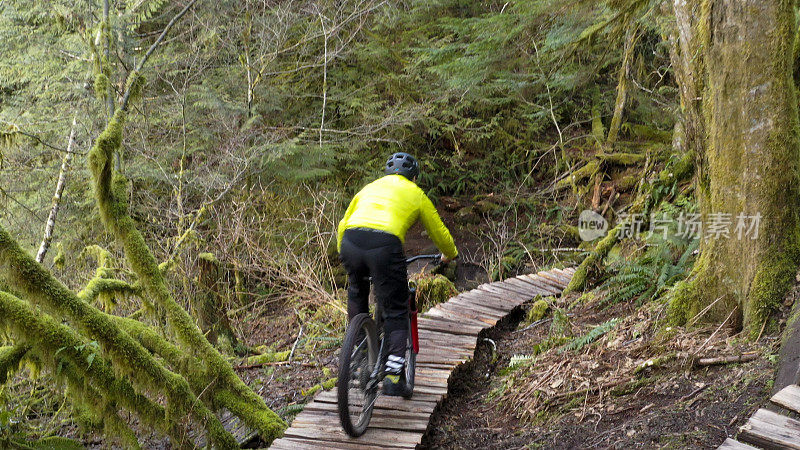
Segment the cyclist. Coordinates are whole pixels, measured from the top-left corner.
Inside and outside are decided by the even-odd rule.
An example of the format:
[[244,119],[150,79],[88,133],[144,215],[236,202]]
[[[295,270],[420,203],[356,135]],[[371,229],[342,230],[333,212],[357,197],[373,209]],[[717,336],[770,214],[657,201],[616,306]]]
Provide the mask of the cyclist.
[[368,313],[369,277],[372,277],[377,301],[382,302],[385,340],[388,344],[388,357],[384,382],[384,394],[391,396],[408,396],[405,374],[405,355],[408,336],[408,292],[407,267],[403,250],[403,243],[406,232],[419,219],[423,223],[430,237],[442,253],[441,263],[446,263],[457,257],[458,253],[451,234],[442,222],[432,202],[415,183],[420,168],[414,156],[399,151],[390,156],[385,167],[385,176],[367,185],[355,195],[338,227],[337,243],[341,261],[348,273],[348,315],[350,320],[360,313]]

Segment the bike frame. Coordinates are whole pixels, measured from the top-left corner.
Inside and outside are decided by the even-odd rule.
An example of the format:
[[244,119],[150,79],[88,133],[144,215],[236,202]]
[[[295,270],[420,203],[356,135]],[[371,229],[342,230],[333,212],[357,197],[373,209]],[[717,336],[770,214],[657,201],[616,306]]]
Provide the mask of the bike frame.
[[[420,349],[418,327],[417,320],[418,312],[416,300],[416,287],[409,286],[408,293],[408,302],[410,325],[410,333],[412,340],[412,350],[414,354],[418,354]],[[385,375],[385,365],[386,353],[385,336],[380,340],[379,355],[380,364],[378,364],[371,375],[367,388],[377,387],[377,384],[382,381]],[[440,259],[442,254],[426,254],[419,255],[406,259],[406,264],[422,259]],[[381,312],[381,307],[376,302],[376,323],[383,325],[382,317],[377,317]]]

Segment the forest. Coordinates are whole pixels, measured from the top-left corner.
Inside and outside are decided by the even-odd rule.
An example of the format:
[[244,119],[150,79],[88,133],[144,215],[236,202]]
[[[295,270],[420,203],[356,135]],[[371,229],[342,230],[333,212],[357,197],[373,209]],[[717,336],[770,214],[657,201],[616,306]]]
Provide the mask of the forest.
[[[425,419],[418,448],[717,448],[730,437],[741,439],[772,395],[800,383],[800,151],[797,89],[800,84],[800,3],[787,0],[216,0],[0,0],[0,448],[41,449],[122,448],[266,448],[286,433],[316,396],[336,391],[340,354],[348,324],[348,278],[337,248],[337,227],[356,192],[383,176],[387,156],[408,152],[419,160],[417,184],[431,200],[454,238],[460,258],[447,264],[413,263],[408,267],[420,314],[487,286],[542,271],[575,271],[561,292],[531,296],[478,335],[475,352],[444,381],[445,399]],[[403,241],[406,257],[438,252],[426,229],[417,223]],[[359,448],[345,439],[341,448]]]

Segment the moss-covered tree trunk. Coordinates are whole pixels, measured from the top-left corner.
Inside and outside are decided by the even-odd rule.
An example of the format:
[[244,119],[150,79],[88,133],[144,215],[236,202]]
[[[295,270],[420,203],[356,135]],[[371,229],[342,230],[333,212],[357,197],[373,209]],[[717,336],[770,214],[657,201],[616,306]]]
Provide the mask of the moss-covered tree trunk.
[[[793,3],[787,0],[716,0],[694,1],[675,0],[675,10],[684,68],[679,77],[687,130],[702,141],[690,143],[688,147],[700,150],[696,191],[706,228],[697,262],[690,278],[675,289],[671,303],[672,318],[678,323],[687,321],[707,306],[712,305],[702,319],[720,321],[731,315],[733,321],[757,334],[792,283],[800,258],[798,247],[798,170],[797,109],[792,75],[795,22]],[[730,236],[710,235],[709,224],[730,220]],[[704,84],[702,107],[693,98]],[[699,133],[698,112],[702,109],[705,130]]]
[[192,305],[195,317],[200,328],[206,336],[210,343],[226,353],[233,353],[239,343],[231,328],[227,313],[227,307],[220,293],[221,265],[212,253],[201,253],[198,258],[198,276],[199,292],[192,301]]
[[622,124],[623,113],[627,98],[629,87],[630,69],[632,62],[637,36],[637,31],[634,24],[627,30],[624,44],[623,55],[620,68],[614,111],[606,143],[606,146],[610,148],[616,143]]

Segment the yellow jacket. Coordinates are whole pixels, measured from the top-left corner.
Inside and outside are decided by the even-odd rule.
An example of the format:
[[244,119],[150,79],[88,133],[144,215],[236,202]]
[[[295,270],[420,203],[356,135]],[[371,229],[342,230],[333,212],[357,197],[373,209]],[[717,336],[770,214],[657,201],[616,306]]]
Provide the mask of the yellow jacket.
[[451,235],[443,223],[431,201],[415,183],[401,175],[394,174],[385,176],[367,185],[355,195],[338,226],[337,248],[341,251],[341,244],[344,231],[349,228],[362,227],[388,232],[398,237],[403,243],[407,230],[420,218],[431,239],[445,256],[451,259],[456,257],[458,253]]

